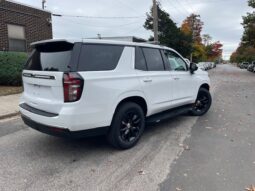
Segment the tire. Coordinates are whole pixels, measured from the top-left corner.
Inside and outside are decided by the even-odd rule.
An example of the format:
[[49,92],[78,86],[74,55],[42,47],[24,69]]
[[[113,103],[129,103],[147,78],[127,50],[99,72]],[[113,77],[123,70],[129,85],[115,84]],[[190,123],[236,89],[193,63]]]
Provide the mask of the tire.
[[196,116],[201,116],[208,112],[208,110],[209,110],[211,106],[212,100],[210,92],[206,89],[204,88],[200,88],[198,92],[198,95],[196,101],[193,106],[190,112],[191,115]]
[[110,144],[119,149],[128,149],[136,145],[143,133],[145,125],[145,115],[142,109],[138,104],[131,102],[127,102],[122,104],[117,108],[117,109],[114,115],[110,129],[107,135],[107,139]]

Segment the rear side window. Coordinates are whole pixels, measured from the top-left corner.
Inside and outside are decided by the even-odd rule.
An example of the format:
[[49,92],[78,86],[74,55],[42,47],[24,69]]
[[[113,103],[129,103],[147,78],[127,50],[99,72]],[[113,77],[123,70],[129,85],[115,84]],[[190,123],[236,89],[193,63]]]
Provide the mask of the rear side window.
[[62,72],[69,71],[69,66],[71,58],[71,56],[73,48],[73,44],[64,42],[60,42],[58,43],[50,43],[43,45],[41,45],[37,46],[32,54],[24,68],[24,69],[28,70],[43,71],[58,71]]
[[80,56],[78,70],[81,71],[101,71],[114,70],[116,67],[122,54],[124,47],[125,46],[113,45],[100,45],[86,44],[88,45],[83,45],[82,48]]
[[164,70],[164,65],[161,54],[159,49],[147,48],[143,48],[144,55],[147,63],[148,70],[151,71],[164,71],[165,69]]
[[142,50],[140,47],[136,47],[135,52],[135,69],[140,70],[146,71],[147,70],[146,63]]

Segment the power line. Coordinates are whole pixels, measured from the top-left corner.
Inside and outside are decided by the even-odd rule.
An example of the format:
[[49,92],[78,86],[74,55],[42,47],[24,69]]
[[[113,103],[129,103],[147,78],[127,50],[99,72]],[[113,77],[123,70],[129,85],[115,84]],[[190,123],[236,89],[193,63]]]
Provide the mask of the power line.
[[[174,14],[169,14],[171,19],[176,23],[177,23],[177,22],[178,18],[177,20],[173,15]],[[166,0],[167,4],[169,4],[170,7],[170,3]]]
[[132,19],[145,18],[145,16],[116,16],[112,17],[100,16],[94,16],[78,15],[73,15],[63,14],[59,14],[53,13],[52,16],[59,17],[69,17],[78,18],[93,19]]
[[190,8],[193,13],[195,13],[194,8],[193,10],[192,3],[191,4],[190,0],[185,0],[185,1],[189,6],[190,4]]
[[181,10],[185,10],[185,11],[189,16],[190,13],[186,8],[180,1],[176,0],[174,1],[179,4],[183,9]]
[[[223,3],[221,4],[225,3],[229,3],[234,1],[232,0],[223,0],[225,1],[219,0],[207,0],[209,1],[197,2],[192,2],[192,5],[206,4],[209,3]],[[191,3],[186,3],[183,5],[191,5]]]
[[184,17],[188,17],[187,16],[183,11],[183,10],[179,8],[179,7],[172,3],[171,4],[169,0],[167,0],[167,3],[176,10],[178,10],[179,14],[180,12]]
[[136,22],[132,22],[124,24],[116,25],[111,25],[103,26],[93,25],[85,23],[74,21],[69,18],[66,19],[66,20],[73,23],[74,24],[81,25],[85,26],[89,28],[101,28],[105,29],[117,27],[124,27],[129,26],[135,24],[139,24]]
[[137,13],[138,13],[138,11],[125,2],[121,0],[118,0],[120,3],[126,7],[127,7]]

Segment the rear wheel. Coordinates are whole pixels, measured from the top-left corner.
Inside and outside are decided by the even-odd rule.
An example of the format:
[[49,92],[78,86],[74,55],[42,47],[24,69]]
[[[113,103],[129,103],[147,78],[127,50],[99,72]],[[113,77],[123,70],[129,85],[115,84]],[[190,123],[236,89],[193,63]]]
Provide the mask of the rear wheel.
[[139,140],[144,130],[145,122],[145,118],[144,113],[141,107],[135,103],[131,102],[128,102],[123,104],[118,107],[114,116],[113,119],[110,130],[107,136],[107,138],[110,144],[111,144],[115,147],[121,149],[128,149],[134,146]]
[[212,99],[210,93],[207,89],[203,88],[200,88],[198,94],[196,101],[193,106],[190,112],[191,114],[192,115],[197,116],[201,116],[205,114],[210,108],[212,101]]

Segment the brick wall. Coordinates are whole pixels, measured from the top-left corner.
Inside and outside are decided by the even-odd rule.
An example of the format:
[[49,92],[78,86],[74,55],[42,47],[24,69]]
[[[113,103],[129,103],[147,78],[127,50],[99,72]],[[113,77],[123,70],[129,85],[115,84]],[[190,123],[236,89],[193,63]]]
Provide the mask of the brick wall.
[[0,50],[9,50],[8,39],[8,33],[7,24],[13,24],[23,26],[25,27],[25,34],[27,45],[27,50],[31,52],[30,43],[41,40],[50,39],[52,38],[52,31],[51,20],[51,13],[38,9],[33,8],[10,1],[0,0]]

